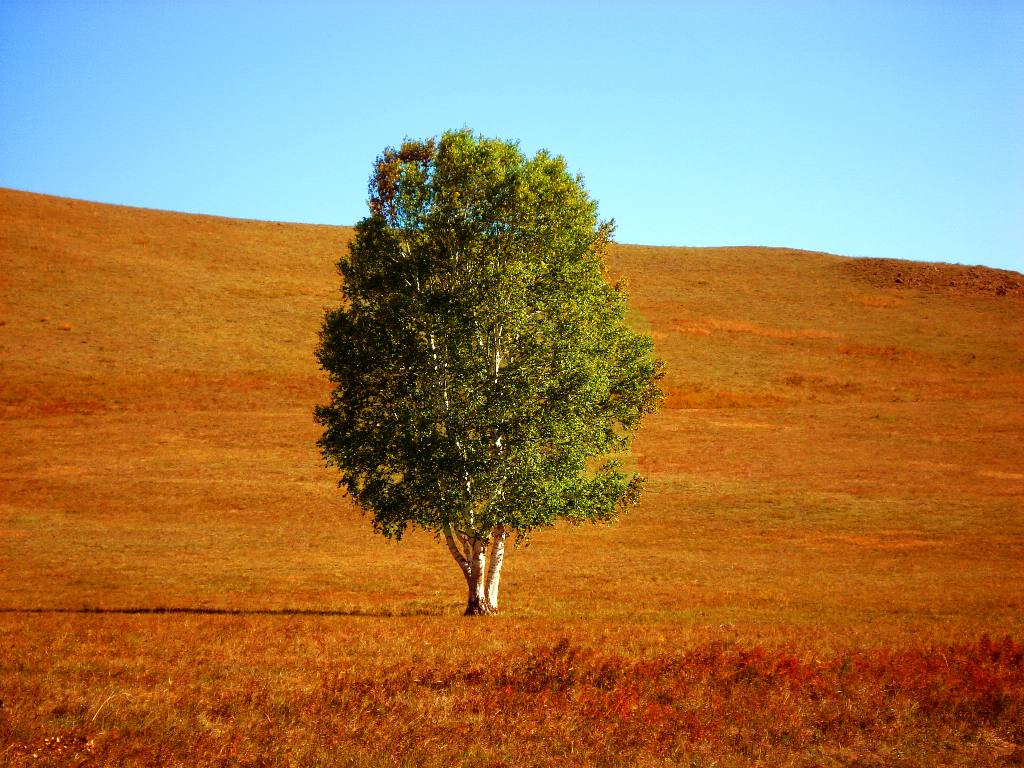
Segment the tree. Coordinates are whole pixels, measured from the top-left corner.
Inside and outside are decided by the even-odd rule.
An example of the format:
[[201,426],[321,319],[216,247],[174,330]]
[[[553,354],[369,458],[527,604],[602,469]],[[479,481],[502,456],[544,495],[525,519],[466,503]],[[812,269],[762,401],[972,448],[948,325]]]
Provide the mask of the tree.
[[625,322],[627,300],[621,284],[607,284],[603,256],[614,226],[600,221],[579,176],[569,175],[563,158],[542,151],[527,159],[514,143],[480,137],[465,129],[425,141],[406,140],[399,149],[387,148],[377,160],[370,181],[369,216],[358,223],[348,254],[338,262],[343,281],[343,304],[325,315],[316,356],[335,386],[329,403],[314,412],[324,431],[318,443],[328,464],[341,469],[340,485],[372,518],[376,532],[398,539],[412,525],[442,536],[468,585],[467,615],[495,613],[506,541],[561,520],[607,521],[639,498],[643,478],[622,470],[619,459],[643,415],[655,410],[662,364],[653,359],[651,338],[633,332]]

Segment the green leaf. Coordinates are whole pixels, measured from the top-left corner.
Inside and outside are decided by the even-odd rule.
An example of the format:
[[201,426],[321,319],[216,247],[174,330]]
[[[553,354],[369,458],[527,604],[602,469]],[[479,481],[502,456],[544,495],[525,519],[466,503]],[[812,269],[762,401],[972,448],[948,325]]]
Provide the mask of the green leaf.
[[542,151],[527,159],[515,143],[481,137],[464,130],[386,150],[376,162],[370,184],[370,216],[359,223],[348,253],[338,263],[344,281],[342,306],[325,314],[316,358],[335,386],[330,402],[315,409],[316,420],[325,428],[318,443],[327,462],[340,468],[342,487],[371,515],[377,532],[398,538],[411,526],[484,538],[498,525],[521,535],[563,519],[574,522],[607,521],[638,500],[642,481],[606,459],[628,449],[629,436],[660,401],[661,364],[652,357],[652,341],[626,325],[627,296],[604,279],[604,256],[614,225],[601,220],[579,177],[570,175],[562,158]]

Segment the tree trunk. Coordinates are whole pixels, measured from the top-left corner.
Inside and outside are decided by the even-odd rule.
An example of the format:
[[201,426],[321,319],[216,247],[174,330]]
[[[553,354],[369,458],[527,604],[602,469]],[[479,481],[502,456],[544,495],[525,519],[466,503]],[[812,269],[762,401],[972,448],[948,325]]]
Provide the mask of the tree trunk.
[[[444,533],[449,550],[459,566],[466,580],[468,593],[465,616],[492,615],[497,613],[497,599],[501,565],[503,560],[506,532],[500,528],[486,538],[470,538],[459,534],[460,547],[451,531],[447,529]],[[490,557],[488,557],[488,547],[490,543]]]
[[498,613],[498,597],[502,564],[503,565],[505,541],[507,533],[503,527],[499,526],[492,534],[490,553],[488,557],[485,586],[485,596],[487,603],[494,613]]
[[487,600],[486,591],[486,569],[487,539],[472,539],[471,543],[470,576],[467,581],[468,591],[467,607],[465,612],[465,616],[488,615],[497,612]]

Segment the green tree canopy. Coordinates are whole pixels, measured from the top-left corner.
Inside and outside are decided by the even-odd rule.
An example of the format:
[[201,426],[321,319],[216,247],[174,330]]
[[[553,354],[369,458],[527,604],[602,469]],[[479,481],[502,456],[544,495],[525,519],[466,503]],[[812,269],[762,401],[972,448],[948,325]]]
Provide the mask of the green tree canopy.
[[442,535],[470,586],[467,614],[495,612],[505,539],[566,519],[575,522],[609,520],[639,497],[642,479],[623,470],[617,457],[627,451],[631,432],[658,403],[661,365],[653,358],[651,338],[632,331],[625,322],[627,299],[622,287],[605,279],[604,256],[614,225],[602,222],[579,177],[568,173],[563,158],[542,151],[527,159],[514,143],[480,137],[464,130],[388,149],[377,159],[370,183],[370,215],[358,223],[349,251],[338,263],[343,281],[343,304],[325,316],[316,356],[335,386],[330,402],[315,409],[324,431],[319,443],[326,461],[341,469],[341,486],[371,515],[376,531],[397,539],[412,525]]

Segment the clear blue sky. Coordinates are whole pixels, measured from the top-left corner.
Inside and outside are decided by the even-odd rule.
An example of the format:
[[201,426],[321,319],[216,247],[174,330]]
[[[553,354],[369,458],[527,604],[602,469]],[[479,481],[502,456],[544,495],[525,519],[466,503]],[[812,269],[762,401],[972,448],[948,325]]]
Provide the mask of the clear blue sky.
[[0,0],[0,186],[115,203],[259,219],[350,224],[365,216],[366,184],[373,160],[385,146],[466,126],[486,135],[519,140],[525,152],[547,147],[582,173],[604,216],[618,220],[618,241],[670,245],[781,245],[855,255],[979,263],[1024,271],[1024,2],[953,1],[629,2],[289,2]]

